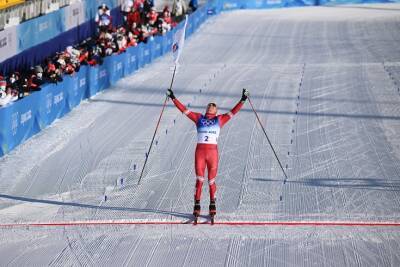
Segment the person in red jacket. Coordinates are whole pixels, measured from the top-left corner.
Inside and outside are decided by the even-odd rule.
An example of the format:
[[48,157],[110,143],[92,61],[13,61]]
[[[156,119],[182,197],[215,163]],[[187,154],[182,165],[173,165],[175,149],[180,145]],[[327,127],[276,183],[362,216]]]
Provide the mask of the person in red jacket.
[[205,181],[204,175],[206,167],[208,171],[208,177],[210,197],[209,214],[213,217],[216,213],[215,195],[217,187],[215,182],[218,169],[218,148],[217,146],[220,129],[241,109],[249,94],[248,90],[243,89],[242,96],[240,100],[230,112],[217,115],[217,106],[214,102],[208,104],[204,115],[200,113],[190,111],[175,97],[172,90],[168,89],[167,92],[167,96],[171,98],[176,107],[184,114],[196,124],[197,130],[197,144],[195,154],[195,170],[197,178],[195,188],[194,201],[195,201],[193,213],[195,217],[199,216],[201,208],[200,203],[203,182]]
[[142,23],[141,14],[139,10],[133,7],[131,12],[127,14],[127,20],[128,28],[131,29],[133,24],[136,23],[137,25]]

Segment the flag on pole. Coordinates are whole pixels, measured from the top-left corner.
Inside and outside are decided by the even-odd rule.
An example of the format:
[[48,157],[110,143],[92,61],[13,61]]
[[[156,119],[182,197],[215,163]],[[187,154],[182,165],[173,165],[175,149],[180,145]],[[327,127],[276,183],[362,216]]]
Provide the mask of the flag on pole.
[[174,60],[175,65],[178,64],[181,52],[183,49],[185,37],[185,33],[188,19],[188,15],[186,15],[185,20],[185,22],[183,28],[180,29],[175,32],[173,39],[172,49]]

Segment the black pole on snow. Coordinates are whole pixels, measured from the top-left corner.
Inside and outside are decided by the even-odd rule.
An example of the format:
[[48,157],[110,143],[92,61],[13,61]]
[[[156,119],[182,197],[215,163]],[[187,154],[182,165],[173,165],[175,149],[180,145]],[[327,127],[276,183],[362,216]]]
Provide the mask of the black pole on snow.
[[[160,115],[151,141],[150,146],[147,153],[146,154],[146,158],[138,181],[138,185],[139,185],[143,176],[144,171],[152,148],[155,137],[159,127],[162,116],[168,100],[168,96],[167,95],[164,101]],[[176,72],[176,65],[175,65],[171,82],[169,89],[172,89],[173,84]]]
[[274,154],[285,177],[285,181],[284,181],[285,183],[288,178],[281,163],[273,146],[267,134],[265,129],[262,124],[260,119],[251,101],[250,97],[248,97],[249,102],[253,111],[254,112],[259,123],[264,133],[271,148]]

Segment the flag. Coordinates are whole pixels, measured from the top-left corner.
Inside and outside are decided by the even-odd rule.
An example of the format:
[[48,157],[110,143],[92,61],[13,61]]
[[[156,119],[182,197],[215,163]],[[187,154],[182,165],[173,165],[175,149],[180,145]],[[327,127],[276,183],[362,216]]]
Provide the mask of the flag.
[[178,64],[181,52],[183,49],[185,36],[185,32],[187,24],[188,19],[188,15],[187,14],[185,18],[185,22],[184,27],[176,31],[173,38],[172,51],[175,65]]

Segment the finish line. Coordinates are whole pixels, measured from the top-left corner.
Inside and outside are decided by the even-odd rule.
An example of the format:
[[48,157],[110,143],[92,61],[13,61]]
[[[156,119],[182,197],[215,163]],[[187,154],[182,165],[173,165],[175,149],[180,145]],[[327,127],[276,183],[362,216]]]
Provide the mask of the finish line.
[[[325,227],[400,227],[400,221],[384,221],[380,222],[372,221],[371,222],[365,221],[232,221],[222,220],[220,221],[216,220],[213,226],[260,226],[289,226],[296,227],[294,226]],[[138,225],[155,225],[153,226],[162,225],[192,225],[192,221],[156,220],[95,220],[90,220],[86,221],[69,221],[47,222],[36,222],[0,224],[0,228],[32,227],[61,227],[84,226],[114,226],[119,225],[123,226]],[[199,221],[197,225],[210,225],[210,221]]]

